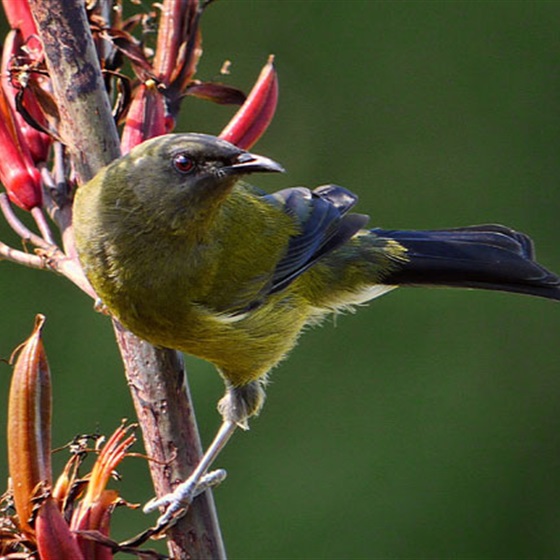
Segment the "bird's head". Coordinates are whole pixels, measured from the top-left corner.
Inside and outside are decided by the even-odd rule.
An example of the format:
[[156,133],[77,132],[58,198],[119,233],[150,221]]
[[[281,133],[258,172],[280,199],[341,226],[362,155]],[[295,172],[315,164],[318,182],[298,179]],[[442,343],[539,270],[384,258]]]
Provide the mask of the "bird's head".
[[187,205],[202,211],[206,206],[218,204],[229,192],[238,179],[245,175],[260,172],[284,172],[282,166],[267,157],[253,154],[214,136],[202,134],[189,133],[187,134],[170,134],[149,140],[136,147],[121,160],[124,165],[117,163],[116,167],[126,171],[126,183],[134,192],[138,201],[154,208],[162,204],[168,208]]

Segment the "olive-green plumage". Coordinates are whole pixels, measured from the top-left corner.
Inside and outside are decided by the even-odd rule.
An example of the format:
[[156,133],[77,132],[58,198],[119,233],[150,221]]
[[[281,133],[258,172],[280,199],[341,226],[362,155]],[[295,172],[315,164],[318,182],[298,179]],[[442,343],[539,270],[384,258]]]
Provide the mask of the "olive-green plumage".
[[[283,170],[274,161],[248,153],[219,139],[207,135],[176,134],[150,140],[107,167],[77,192],[74,208],[75,233],[78,252],[87,275],[104,305],[131,331],[155,345],[178,349],[214,363],[226,380],[228,394],[220,406],[223,416],[240,423],[260,408],[264,399],[260,381],[290,351],[303,327],[332,312],[375,297],[400,284],[441,284],[525,292],[558,299],[558,279],[533,262],[529,238],[497,225],[440,232],[387,232],[363,229],[367,217],[348,213],[357,198],[343,188],[330,185],[311,191],[302,188],[286,189],[270,196],[238,180],[248,173]],[[492,251],[499,250],[511,260],[502,274],[492,258]],[[465,246],[473,253],[456,257]]]

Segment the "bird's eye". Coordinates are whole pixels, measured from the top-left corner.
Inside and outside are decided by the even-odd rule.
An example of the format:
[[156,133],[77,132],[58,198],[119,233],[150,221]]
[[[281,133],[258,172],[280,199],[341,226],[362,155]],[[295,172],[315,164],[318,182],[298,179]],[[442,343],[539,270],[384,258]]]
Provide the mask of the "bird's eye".
[[190,157],[183,153],[175,156],[173,160],[173,164],[176,170],[183,174],[187,174],[193,171],[195,167],[194,160]]

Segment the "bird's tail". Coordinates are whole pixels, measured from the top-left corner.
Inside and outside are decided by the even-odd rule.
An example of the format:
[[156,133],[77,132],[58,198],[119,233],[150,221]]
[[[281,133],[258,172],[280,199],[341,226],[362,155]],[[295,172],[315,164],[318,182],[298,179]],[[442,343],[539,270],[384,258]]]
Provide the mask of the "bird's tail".
[[560,278],[536,262],[532,240],[526,235],[500,225],[483,225],[454,229],[426,231],[405,231],[373,229],[372,233],[379,237],[394,240],[406,249],[405,260],[382,280],[384,284],[405,285],[425,285],[485,289],[527,294],[551,299],[560,300]]

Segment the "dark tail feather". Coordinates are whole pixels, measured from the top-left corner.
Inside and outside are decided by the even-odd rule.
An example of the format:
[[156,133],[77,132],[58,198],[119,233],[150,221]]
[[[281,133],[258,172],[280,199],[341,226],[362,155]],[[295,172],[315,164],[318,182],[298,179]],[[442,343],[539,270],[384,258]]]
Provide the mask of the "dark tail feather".
[[520,293],[560,300],[560,278],[537,263],[535,258],[532,240],[524,234],[499,225],[482,225],[446,230],[422,231],[397,231],[377,229],[371,231],[378,236],[395,240],[407,249],[406,258],[410,259],[400,268],[391,273],[382,281],[388,284],[411,285],[427,285],[486,289]]

